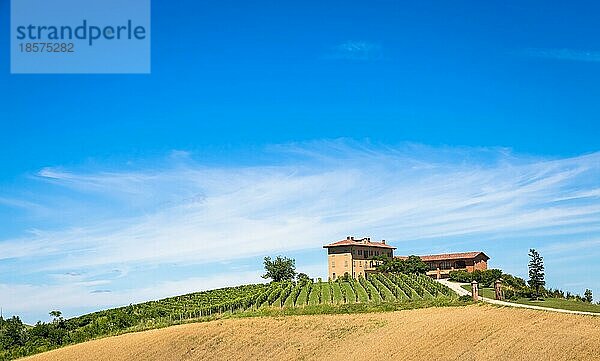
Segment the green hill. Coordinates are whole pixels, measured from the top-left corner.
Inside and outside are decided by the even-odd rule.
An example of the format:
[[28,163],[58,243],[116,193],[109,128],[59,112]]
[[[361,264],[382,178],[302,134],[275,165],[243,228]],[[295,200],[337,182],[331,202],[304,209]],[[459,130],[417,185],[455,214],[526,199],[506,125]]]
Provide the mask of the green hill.
[[194,293],[112,309],[100,311],[69,319],[56,319],[51,323],[39,323],[28,329],[16,318],[0,321],[0,360],[13,358],[41,352],[64,345],[82,342],[98,337],[161,327],[186,322],[208,320],[221,317],[278,314],[305,314],[366,312],[372,310],[390,310],[423,307],[442,303],[447,304],[456,299],[456,294],[448,288],[423,275],[386,274],[376,274],[366,278],[321,282],[288,282],[246,285]]

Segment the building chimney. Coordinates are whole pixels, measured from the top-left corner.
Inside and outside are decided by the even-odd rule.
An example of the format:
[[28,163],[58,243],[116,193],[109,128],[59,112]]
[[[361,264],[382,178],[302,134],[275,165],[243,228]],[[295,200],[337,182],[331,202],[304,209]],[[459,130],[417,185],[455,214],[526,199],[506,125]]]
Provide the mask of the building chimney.
[[387,241],[383,240],[380,242],[385,245],[387,243],[385,242]]

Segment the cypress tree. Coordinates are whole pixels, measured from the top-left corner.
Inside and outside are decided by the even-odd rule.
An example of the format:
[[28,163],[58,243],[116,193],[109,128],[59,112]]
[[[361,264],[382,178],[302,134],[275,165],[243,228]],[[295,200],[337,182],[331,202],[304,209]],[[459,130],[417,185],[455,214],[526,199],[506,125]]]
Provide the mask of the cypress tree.
[[535,299],[540,299],[540,291],[545,285],[545,277],[543,259],[535,249],[530,249],[529,254],[530,259],[529,266],[529,280],[528,282],[529,286],[535,290]]
[[593,295],[591,290],[590,289],[586,289],[584,295],[584,297],[585,301],[591,303],[593,300]]

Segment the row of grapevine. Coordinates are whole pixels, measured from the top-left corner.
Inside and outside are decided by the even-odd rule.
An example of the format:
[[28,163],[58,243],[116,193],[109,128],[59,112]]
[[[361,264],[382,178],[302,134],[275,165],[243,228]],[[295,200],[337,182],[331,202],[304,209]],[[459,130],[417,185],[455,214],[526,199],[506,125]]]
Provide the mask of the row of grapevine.
[[305,305],[308,305],[310,300],[310,295],[313,291],[314,284],[311,280],[311,282],[307,282],[307,286],[306,284],[307,290],[307,295]]
[[344,303],[345,303],[344,295],[343,295],[341,290],[340,283],[338,282],[331,282],[330,285],[332,289],[333,299],[333,303],[337,304]]
[[358,294],[356,289],[355,288],[355,280],[352,278],[350,278],[348,282],[348,286],[353,296],[352,298],[352,302],[355,303],[359,302]]
[[296,283],[292,290],[284,302],[284,307],[294,307],[295,305],[296,300],[298,297],[302,289],[302,284],[300,283]]
[[379,280],[389,289],[391,290],[397,300],[402,300],[411,299],[411,293],[406,294],[405,290],[400,287],[397,282],[393,282],[393,275],[386,275],[380,274],[382,275],[378,275]]
[[286,286],[282,292],[281,293],[279,300],[279,306],[282,307],[284,306],[284,303],[291,293],[294,287],[294,284],[290,282],[288,282]]
[[344,296],[345,303],[355,303],[356,301],[356,296],[353,290],[350,282],[342,282],[340,285],[341,288]]
[[429,298],[435,295],[437,293],[435,292],[431,292],[415,277],[403,274],[400,274],[399,277],[401,277],[403,281],[409,285],[421,298]]
[[303,285],[297,299],[295,303],[295,306],[302,306],[307,304],[308,300],[308,294],[310,290],[310,286],[313,284],[311,282],[307,282],[307,283]]
[[333,296],[331,290],[330,283],[328,282],[324,282],[326,283],[321,283],[321,290],[322,294],[321,299],[323,304],[329,304],[333,303]]
[[452,296],[454,293],[450,288],[440,283],[435,281],[431,278],[424,275],[418,275],[411,276],[421,285],[425,288],[433,295],[439,295]]
[[374,274],[368,276],[368,280],[371,281],[381,296],[382,300],[388,302],[397,300],[396,299],[396,298],[390,289],[385,286],[382,282],[381,279],[386,277],[381,274]]
[[374,302],[379,302],[383,301],[378,291],[372,283],[366,278],[361,275],[360,277],[359,275],[359,282],[363,287],[365,289],[369,299],[369,301]]
[[[406,275],[402,274],[389,274],[388,276],[394,283],[400,287],[407,296],[411,299],[416,299],[423,298],[424,293],[420,293],[419,291],[415,289],[415,285],[408,279]],[[419,288],[419,290],[423,291],[423,288]]]
[[356,302],[360,302],[362,303],[367,302],[369,301],[369,297],[366,291],[359,281],[353,278],[351,278],[350,281],[352,285],[354,291],[356,295]]
[[311,305],[318,305],[322,303],[322,283],[313,283],[312,286],[311,291],[309,295],[309,299],[308,304]]

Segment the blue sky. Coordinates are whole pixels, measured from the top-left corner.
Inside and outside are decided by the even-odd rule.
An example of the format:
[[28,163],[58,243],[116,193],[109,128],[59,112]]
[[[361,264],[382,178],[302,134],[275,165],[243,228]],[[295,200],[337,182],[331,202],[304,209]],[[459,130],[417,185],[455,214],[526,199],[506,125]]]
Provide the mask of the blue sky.
[[[600,6],[590,1],[565,5],[520,1],[483,4],[462,1],[407,4],[392,1],[283,3],[279,2],[181,1],[176,4],[155,1],[152,5],[152,73],[148,75],[10,75],[9,52],[0,52],[0,306],[7,312],[21,314],[28,322],[47,318],[47,311],[59,308],[69,316],[96,309],[201,289],[260,280],[261,256],[280,253],[295,256],[301,269],[316,277],[326,274],[321,244],[350,235],[386,238],[404,254],[482,249],[492,257],[492,265],[525,276],[528,247],[538,247],[546,259],[549,285],[580,292],[587,286],[600,294],[600,283],[591,276],[600,270],[595,260],[600,254],[600,105],[600,49],[596,15]],[[0,47],[8,50],[9,1],[0,1]]]

